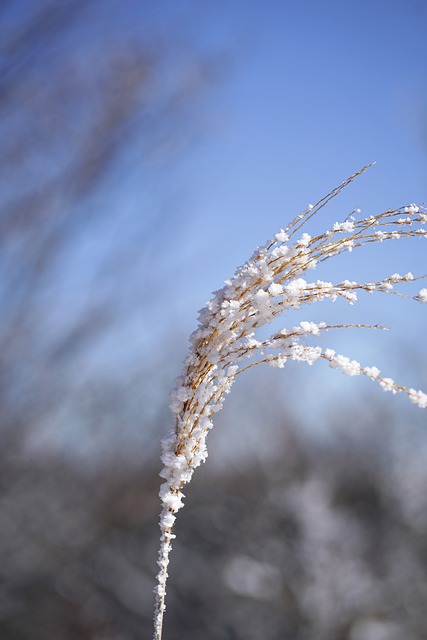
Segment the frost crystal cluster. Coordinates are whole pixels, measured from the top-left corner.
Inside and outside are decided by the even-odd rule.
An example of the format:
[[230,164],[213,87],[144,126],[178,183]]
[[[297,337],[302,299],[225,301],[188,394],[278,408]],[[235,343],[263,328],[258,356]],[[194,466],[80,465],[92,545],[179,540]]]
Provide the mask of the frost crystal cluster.
[[174,429],[162,443],[163,483],[160,492],[163,509],[160,518],[161,540],[158,563],[160,568],[156,591],[155,640],[161,639],[169,554],[173,537],[172,528],[178,511],[183,505],[183,487],[191,480],[194,470],[207,458],[206,437],[213,424],[213,415],[220,410],[236,376],[261,362],[280,369],[290,360],[312,364],[321,358],[348,376],[364,375],[378,383],[385,391],[406,393],[411,401],[422,408],[427,408],[427,395],[421,391],[401,386],[390,378],[383,377],[375,366],[365,366],[328,348],[307,344],[308,337],[318,337],[327,330],[350,327],[366,327],[371,325],[335,325],[305,321],[296,326],[282,329],[264,341],[256,339],[256,330],[289,310],[328,299],[332,301],[342,298],[353,305],[360,291],[390,293],[427,303],[427,288],[421,289],[417,296],[405,296],[395,287],[416,279],[410,272],[404,275],[395,273],[382,280],[362,283],[347,280],[331,282],[306,278],[317,265],[338,254],[355,250],[366,244],[411,237],[427,238],[427,232],[423,227],[427,222],[426,210],[414,205],[386,211],[380,214],[357,219],[358,210],[342,222],[335,222],[328,231],[312,237],[301,228],[348,184],[368,168],[364,167],[315,205],[311,205],[256,252],[213,297],[199,314],[199,326],[190,338],[191,348],[185,363],[184,372],[172,394],[171,408],[175,418]]

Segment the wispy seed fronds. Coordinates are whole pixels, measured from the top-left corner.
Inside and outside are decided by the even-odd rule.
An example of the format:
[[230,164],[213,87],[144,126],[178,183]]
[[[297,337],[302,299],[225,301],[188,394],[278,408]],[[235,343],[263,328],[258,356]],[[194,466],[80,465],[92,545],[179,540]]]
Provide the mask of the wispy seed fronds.
[[351,252],[369,244],[405,238],[426,238],[427,213],[425,209],[413,204],[357,219],[358,210],[314,238],[302,230],[306,223],[343,190],[352,181],[367,170],[367,165],[297,217],[263,246],[258,248],[247,262],[236,270],[234,277],[227,281],[199,313],[199,327],[190,337],[191,347],[185,362],[184,372],[171,396],[171,407],[175,420],[174,429],[162,442],[163,482],[160,491],[162,510],[160,517],[161,540],[155,614],[155,640],[161,640],[169,554],[173,537],[172,528],[178,511],[183,505],[183,487],[191,480],[194,470],[207,458],[206,437],[213,424],[213,415],[220,410],[236,376],[259,364],[282,368],[289,361],[305,362],[309,366],[322,359],[348,376],[363,375],[377,382],[384,391],[406,393],[413,404],[427,409],[427,395],[421,391],[405,387],[382,375],[375,366],[365,366],[329,348],[308,344],[307,339],[321,336],[325,331],[343,328],[384,328],[376,325],[314,323],[308,320],[275,333],[266,340],[257,340],[256,331],[287,311],[325,300],[334,301],[341,298],[353,306],[360,292],[393,294],[423,303],[427,303],[427,288],[421,289],[417,295],[407,295],[400,290],[401,286],[424,277],[395,273],[382,280],[368,282],[342,281],[334,283],[320,280],[308,281],[306,273],[315,269],[317,265],[344,252]]

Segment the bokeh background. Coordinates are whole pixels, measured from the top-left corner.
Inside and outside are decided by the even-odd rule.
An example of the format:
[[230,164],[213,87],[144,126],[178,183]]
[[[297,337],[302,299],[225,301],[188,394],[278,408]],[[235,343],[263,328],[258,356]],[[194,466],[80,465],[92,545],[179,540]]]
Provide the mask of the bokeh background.
[[[414,0],[343,2],[286,1],[4,0],[0,4],[0,442],[0,636],[1,640],[141,640],[150,638],[158,535],[159,441],[170,426],[168,394],[180,369],[200,306],[253,250],[298,213],[368,162],[378,162],[313,223],[313,228],[328,226],[357,207],[365,214],[425,200],[427,187],[427,57],[424,44],[427,3]],[[427,638],[427,421],[424,413],[403,398],[385,395],[368,380],[346,378],[321,363],[314,368],[290,365],[282,371],[254,371],[237,382],[210,438],[210,458],[187,489],[188,504],[178,519],[163,639],[251,640],[421,640]],[[303,319],[382,323],[392,332],[345,332],[327,337],[328,345],[413,387],[427,389],[425,306],[391,296],[361,298],[356,306],[325,304],[285,319],[292,326]],[[425,240],[380,245],[336,260],[317,277],[369,280],[400,272],[427,273]]]

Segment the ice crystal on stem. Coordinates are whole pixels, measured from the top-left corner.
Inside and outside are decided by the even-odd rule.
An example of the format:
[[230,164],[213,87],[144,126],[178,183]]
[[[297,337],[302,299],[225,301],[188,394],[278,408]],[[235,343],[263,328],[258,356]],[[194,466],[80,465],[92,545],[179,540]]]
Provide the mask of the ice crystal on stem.
[[352,327],[383,328],[359,324],[333,325],[303,321],[298,326],[283,329],[264,341],[255,337],[256,330],[291,309],[300,309],[303,305],[342,298],[350,304],[355,304],[359,292],[395,294],[420,302],[427,303],[427,289],[421,289],[416,296],[403,295],[396,287],[416,279],[410,272],[404,276],[395,273],[382,280],[363,283],[345,280],[334,283],[319,280],[309,281],[305,275],[319,264],[340,253],[355,250],[367,244],[412,237],[426,238],[427,231],[421,227],[427,220],[426,212],[415,204],[359,219],[354,217],[358,210],[341,222],[336,222],[325,232],[313,237],[306,232],[299,234],[303,226],[345,187],[369,167],[364,167],[316,204],[310,206],[255,253],[213,297],[199,314],[199,326],[190,339],[191,345],[184,372],[172,394],[170,407],[175,417],[174,430],[162,441],[163,483],[160,490],[162,509],[160,517],[161,539],[155,613],[155,640],[161,640],[170,548],[173,538],[172,528],[178,511],[183,505],[183,487],[191,480],[194,470],[207,458],[206,437],[213,424],[213,415],[220,410],[236,376],[254,366],[264,363],[282,369],[288,360],[313,364],[322,359],[349,376],[364,375],[377,382],[384,391],[407,393],[409,400],[422,408],[427,408],[427,395],[421,391],[399,385],[389,377],[382,377],[375,366],[363,366],[358,362],[327,348],[306,344],[309,336],[319,336],[328,330]]

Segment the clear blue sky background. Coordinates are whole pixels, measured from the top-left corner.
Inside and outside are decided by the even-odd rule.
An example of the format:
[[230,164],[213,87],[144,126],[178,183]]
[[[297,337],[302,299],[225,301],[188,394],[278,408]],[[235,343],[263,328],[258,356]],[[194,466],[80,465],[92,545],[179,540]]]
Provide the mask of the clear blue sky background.
[[212,94],[213,108],[218,118],[213,133],[182,168],[182,177],[191,183],[193,197],[197,198],[197,219],[195,233],[205,231],[211,243],[227,234],[245,248],[238,256],[241,260],[257,241],[262,241],[290,216],[366,163],[376,160],[379,164],[351,195],[353,201],[375,209],[425,197],[427,150],[424,134],[426,126],[427,78],[426,54],[422,47],[423,29],[427,21],[427,6],[403,2],[363,2],[355,4],[336,2],[277,2],[229,3],[211,11],[200,30],[207,29],[214,44],[214,34],[229,46],[236,59],[227,81]]

